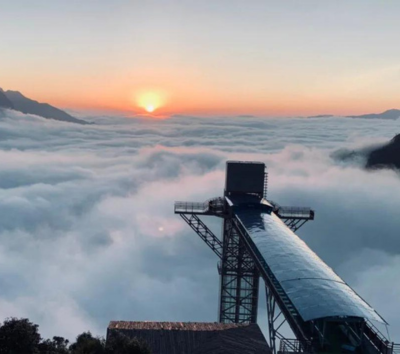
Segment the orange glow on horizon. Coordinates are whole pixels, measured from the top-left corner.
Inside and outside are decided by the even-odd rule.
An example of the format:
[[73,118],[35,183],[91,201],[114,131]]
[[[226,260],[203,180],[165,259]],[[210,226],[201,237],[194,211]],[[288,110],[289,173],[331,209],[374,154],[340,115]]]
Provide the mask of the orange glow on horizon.
[[86,85],[70,87],[66,85],[62,85],[46,77],[54,86],[51,92],[47,86],[42,86],[20,82],[14,82],[11,77],[8,81],[2,79],[1,88],[21,91],[27,97],[56,106],[62,109],[99,111],[116,112],[120,112],[128,116],[142,114],[148,117],[159,118],[173,115],[222,116],[250,115],[261,116],[303,116],[323,114],[344,115],[353,115],[369,113],[377,113],[392,108],[398,108],[398,101],[390,96],[376,95],[374,90],[358,97],[358,91],[352,92],[342,92],[337,85],[333,93],[330,88],[316,92],[299,90],[294,94],[292,89],[284,90],[274,89],[266,92],[259,90],[253,92],[238,88],[234,89],[207,85],[199,80],[191,82],[182,78],[176,80],[163,78],[161,74],[151,82],[142,81],[135,84],[132,78],[121,81],[110,79],[107,88],[99,82],[94,82],[87,81]]

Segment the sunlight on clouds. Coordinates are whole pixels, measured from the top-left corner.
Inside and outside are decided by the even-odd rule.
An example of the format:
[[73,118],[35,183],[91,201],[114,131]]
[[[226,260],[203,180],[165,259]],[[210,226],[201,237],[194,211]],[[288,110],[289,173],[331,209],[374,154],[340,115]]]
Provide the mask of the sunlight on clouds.
[[[223,192],[225,161],[229,159],[260,160],[267,163],[270,174],[270,196],[285,205],[311,205],[317,212],[316,220],[300,230],[300,234],[312,248],[387,319],[393,326],[393,335],[399,332],[400,325],[390,303],[395,297],[385,292],[381,294],[375,293],[369,281],[371,257],[362,251],[369,247],[382,253],[382,269],[374,276],[386,281],[382,287],[397,294],[400,289],[396,284],[389,290],[386,285],[399,270],[400,241],[398,237],[400,198],[397,175],[392,171],[366,172],[357,165],[337,162],[330,158],[330,153],[338,149],[377,143],[387,140],[400,130],[400,121],[370,121],[350,119],[287,119],[171,117],[167,120],[132,119],[96,117],[96,124],[83,126],[44,120],[37,117],[9,111],[0,114],[0,156],[2,163],[0,174],[0,253],[3,267],[2,279],[7,285],[0,296],[0,303],[7,306],[0,316],[26,316],[41,326],[42,333],[47,337],[63,334],[70,338],[85,329],[100,335],[111,319],[183,321],[214,321],[217,312],[218,280],[213,254],[173,211],[174,200],[200,201]],[[46,311],[53,302],[63,304],[63,310],[72,314],[68,319],[69,332],[58,318],[63,318],[63,312]],[[353,256],[358,253],[357,267],[343,267]],[[214,232],[220,232],[220,220],[209,221]],[[260,316],[261,326],[265,328],[266,316]],[[34,303],[42,303],[41,312],[35,308]],[[177,287],[186,290],[175,293]]]

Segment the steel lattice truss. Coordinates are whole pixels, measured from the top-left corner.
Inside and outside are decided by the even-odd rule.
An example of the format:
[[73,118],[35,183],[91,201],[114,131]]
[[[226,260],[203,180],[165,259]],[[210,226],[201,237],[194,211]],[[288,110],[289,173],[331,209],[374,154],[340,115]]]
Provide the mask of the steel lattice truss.
[[[298,287],[294,296],[293,287],[288,289],[281,282],[282,271],[296,274],[291,267],[291,263],[280,263],[277,255],[286,256],[285,260],[290,260],[297,254],[300,263],[308,263],[307,249],[302,249],[300,254],[296,253],[301,247],[290,249],[298,238],[286,228],[295,232],[307,222],[314,219],[314,211],[309,208],[281,206],[277,203],[266,200],[268,176],[265,172],[265,163],[232,161],[227,163],[227,170],[224,197],[213,198],[202,203],[175,202],[175,210],[219,258],[218,268],[220,276],[219,322],[227,323],[256,323],[258,315],[259,283],[261,276],[265,284],[270,345],[273,354],[280,353],[302,353],[325,352],[332,344],[329,334],[341,333],[352,340],[352,344],[361,348],[361,342],[366,341],[369,354],[397,354],[399,346],[389,342],[374,325],[362,316],[352,315],[351,311],[339,316],[324,316],[306,318],[298,303],[301,294],[309,301],[310,297],[306,287]],[[223,221],[222,236],[218,238],[200,218],[202,215],[220,217]],[[282,332],[285,324],[292,330],[295,339],[286,339]],[[327,291],[325,286],[318,291]],[[318,269],[325,269],[321,264]],[[290,279],[297,281],[301,278]],[[282,220],[286,227],[278,219]]]
[[[230,213],[224,197],[217,197],[203,203],[175,202],[175,213],[180,215],[183,219],[189,225],[220,259],[218,266],[220,278],[219,321],[225,323],[257,323],[260,273],[254,257],[250,250],[233,217]],[[291,313],[284,313],[279,310],[280,306],[285,307],[277,289],[277,285],[268,277],[263,276],[266,283],[267,305],[271,349],[276,353],[275,339],[283,338],[279,331],[286,319],[285,315],[290,317]],[[313,220],[315,212],[305,208],[294,208],[282,207],[273,202],[274,211],[285,223],[289,227],[295,232],[309,220]],[[221,238],[217,237],[200,218],[201,215],[216,216],[223,219],[223,229]],[[262,192],[259,196],[266,198],[268,177],[265,172]],[[298,344],[286,341],[284,347],[294,349]]]
[[[181,216],[185,222],[189,225],[220,259],[218,268],[221,277],[220,284],[219,321],[226,323],[256,323],[258,314],[259,282],[260,275],[256,265],[243,240],[240,236],[232,218],[228,214],[221,212],[221,198],[215,198],[208,201],[212,205],[208,208],[204,203],[176,203],[175,212]],[[199,217],[199,215],[214,215],[223,218],[223,230],[222,241],[215,235]],[[293,216],[286,212],[281,219],[293,230],[297,230],[309,220],[313,218],[302,215],[299,217]],[[217,209],[214,207],[218,205]]]
[[234,227],[231,219],[224,219],[223,243],[224,244],[222,261],[220,269],[221,281],[220,306],[219,321],[225,323],[256,323],[257,319],[258,298],[259,288],[259,274],[252,257],[247,250],[245,245]]

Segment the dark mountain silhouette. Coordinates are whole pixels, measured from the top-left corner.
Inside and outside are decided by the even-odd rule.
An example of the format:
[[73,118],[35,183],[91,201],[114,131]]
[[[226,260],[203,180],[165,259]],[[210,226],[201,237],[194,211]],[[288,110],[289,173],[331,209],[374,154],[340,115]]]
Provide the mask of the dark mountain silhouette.
[[13,104],[12,103],[7,97],[4,93],[2,89],[0,87],[0,108],[5,108],[10,109],[14,108]]
[[398,134],[387,144],[371,151],[367,157],[367,161],[366,166],[368,169],[391,168],[395,168],[400,169],[400,134]]
[[348,116],[346,117],[355,118],[376,119],[392,119],[394,120],[400,118],[400,110],[396,109],[392,109],[381,113],[375,114],[368,114],[353,116]]
[[[17,91],[12,91],[2,91],[1,93],[11,102],[12,106],[7,108],[12,108],[23,113],[28,114],[32,114],[40,116],[47,119],[52,119],[60,121],[82,124],[89,124],[88,122],[75,118],[67,113],[61,110],[46,103],[41,103],[30,99],[26,97]],[[0,98],[1,101],[1,95]]]

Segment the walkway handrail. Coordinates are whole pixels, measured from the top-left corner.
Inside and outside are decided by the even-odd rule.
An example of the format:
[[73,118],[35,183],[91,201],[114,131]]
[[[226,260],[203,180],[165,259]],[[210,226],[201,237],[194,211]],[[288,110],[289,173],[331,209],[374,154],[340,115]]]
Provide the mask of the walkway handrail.
[[204,214],[218,216],[222,216],[224,213],[224,199],[221,197],[215,197],[208,200],[204,202],[193,202],[179,201],[175,202],[174,207],[174,212],[177,214],[187,213],[188,214]]
[[400,344],[397,344],[393,343],[393,354],[400,354]]
[[[395,345],[393,342],[389,342],[388,340],[372,322],[367,319],[365,319],[366,323],[366,328],[371,332],[369,333],[365,331],[365,333],[371,342],[381,353],[388,354],[394,354],[394,353],[398,354],[400,353],[395,351]],[[369,336],[369,334],[373,334],[373,337]],[[396,349],[399,350],[400,348]]]
[[183,211],[187,212],[196,211],[203,211],[205,212],[208,208],[208,203],[196,202],[184,202],[179,201],[175,202],[175,211]]
[[311,353],[312,351],[312,345],[311,341],[300,341],[297,339],[289,339],[283,338],[285,339],[281,339],[279,353],[285,354],[292,353]]
[[304,217],[311,218],[313,214],[313,212],[311,208],[307,207],[294,207],[280,206],[279,208],[275,210],[275,213],[278,214],[281,218],[288,217],[290,218],[295,217]]
[[[292,303],[281,287],[279,283],[272,272],[260,253],[257,247],[255,247],[253,242],[249,236],[246,229],[245,229],[240,221],[237,217],[234,217],[233,220],[238,232],[246,243],[248,247],[248,250],[253,254],[256,264],[261,268],[259,269],[268,287],[273,291],[275,298],[289,325],[292,329],[296,336],[301,339],[301,341],[305,343],[308,342],[303,330],[301,326],[298,321],[301,320],[301,316],[293,316],[285,303],[283,302],[282,297],[283,295],[278,295],[277,286],[279,285],[280,290],[281,290],[288,302]],[[297,312],[297,308],[295,311]]]

